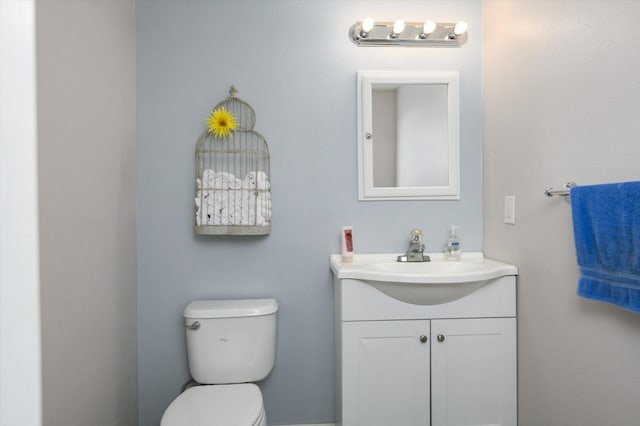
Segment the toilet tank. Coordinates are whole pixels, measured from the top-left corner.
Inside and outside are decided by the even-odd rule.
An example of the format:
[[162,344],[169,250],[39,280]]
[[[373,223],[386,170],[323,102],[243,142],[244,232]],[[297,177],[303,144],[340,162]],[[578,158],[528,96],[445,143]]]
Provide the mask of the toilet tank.
[[241,300],[200,300],[189,303],[184,310],[189,368],[194,380],[202,384],[218,384],[251,382],[261,380],[269,374],[275,362],[276,338],[276,318],[278,305],[275,299],[245,299]]

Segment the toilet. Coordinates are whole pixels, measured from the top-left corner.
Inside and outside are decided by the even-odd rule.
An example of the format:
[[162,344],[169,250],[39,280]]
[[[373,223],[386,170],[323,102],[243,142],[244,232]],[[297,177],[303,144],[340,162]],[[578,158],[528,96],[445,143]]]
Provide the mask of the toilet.
[[275,361],[277,301],[273,299],[245,299],[241,300],[202,300],[189,302],[184,311],[189,369],[193,379],[199,384],[188,388],[175,399],[164,412],[160,426],[267,426],[261,391],[253,382],[264,379],[272,369]]

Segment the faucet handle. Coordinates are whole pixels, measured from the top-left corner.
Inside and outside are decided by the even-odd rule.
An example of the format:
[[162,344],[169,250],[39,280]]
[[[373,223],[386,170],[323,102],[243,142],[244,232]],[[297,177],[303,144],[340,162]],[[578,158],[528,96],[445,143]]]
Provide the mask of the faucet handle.
[[417,228],[414,228],[410,233],[410,243],[421,244],[422,244],[423,238],[423,234],[421,230]]

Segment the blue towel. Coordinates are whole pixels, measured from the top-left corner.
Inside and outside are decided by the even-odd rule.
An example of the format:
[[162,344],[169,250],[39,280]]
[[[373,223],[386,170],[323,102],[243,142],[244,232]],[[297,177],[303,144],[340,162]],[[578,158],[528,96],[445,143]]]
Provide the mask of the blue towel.
[[613,304],[640,314],[640,182],[621,183],[585,186],[578,186],[571,189],[570,193],[577,260],[580,270],[577,294],[583,297]]

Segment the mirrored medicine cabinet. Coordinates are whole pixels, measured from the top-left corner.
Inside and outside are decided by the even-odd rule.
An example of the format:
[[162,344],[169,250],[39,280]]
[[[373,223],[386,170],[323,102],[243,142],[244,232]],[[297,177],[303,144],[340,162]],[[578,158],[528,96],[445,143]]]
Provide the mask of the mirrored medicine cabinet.
[[459,74],[454,71],[439,72],[405,71],[359,71],[357,75],[358,133],[358,150],[359,200],[458,200],[460,196],[459,114]]

